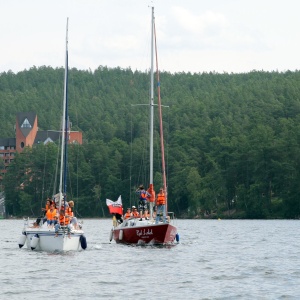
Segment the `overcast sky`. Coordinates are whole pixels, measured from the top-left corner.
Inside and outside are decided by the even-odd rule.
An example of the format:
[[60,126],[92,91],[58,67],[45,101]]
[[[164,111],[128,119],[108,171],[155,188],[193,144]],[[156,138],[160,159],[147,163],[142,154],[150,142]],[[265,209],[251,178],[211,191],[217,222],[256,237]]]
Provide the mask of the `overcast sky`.
[[11,70],[15,73],[33,67],[45,66],[60,67],[64,66],[66,21],[69,16],[69,67],[85,70],[94,70],[100,66],[128,68],[144,71],[149,69],[150,61],[150,34],[151,10],[149,6],[154,5],[155,9],[159,64],[161,71],[198,73],[211,71],[232,73],[248,72],[253,70],[282,71],[300,69],[300,0],[294,0],[135,0],[0,0],[0,73]]

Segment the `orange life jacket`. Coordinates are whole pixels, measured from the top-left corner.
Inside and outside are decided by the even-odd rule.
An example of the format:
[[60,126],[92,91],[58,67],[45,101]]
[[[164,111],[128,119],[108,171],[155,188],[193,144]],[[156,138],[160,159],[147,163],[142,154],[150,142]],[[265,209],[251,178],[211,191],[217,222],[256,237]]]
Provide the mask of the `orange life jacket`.
[[142,191],[140,194],[140,199],[143,200],[147,200],[147,195],[146,191]]
[[157,205],[165,205],[166,200],[165,198],[165,194],[163,193],[159,193],[157,196]]
[[125,219],[127,219],[133,216],[132,215],[130,212],[126,212],[124,216]]
[[59,219],[60,223],[60,225],[68,225],[69,223],[69,217],[68,219],[67,215],[60,215]]
[[155,192],[153,188],[153,184],[150,184],[150,186],[148,190],[147,191],[150,195],[147,200],[150,202],[155,202]]
[[52,213],[50,209],[46,212],[47,221],[48,220],[54,220],[54,216],[56,215],[56,209],[53,209]]
[[135,210],[132,214],[132,216],[136,218],[137,217],[139,217],[139,213],[136,211]]

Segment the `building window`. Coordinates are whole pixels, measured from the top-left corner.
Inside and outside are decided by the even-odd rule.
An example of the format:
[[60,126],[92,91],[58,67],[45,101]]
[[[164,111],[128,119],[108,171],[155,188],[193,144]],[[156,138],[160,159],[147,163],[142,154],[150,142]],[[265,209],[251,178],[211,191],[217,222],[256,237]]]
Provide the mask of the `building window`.
[[26,117],[22,125],[21,124],[21,128],[31,128],[32,127],[27,118]]
[[24,146],[24,142],[21,142],[20,146],[23,150]]
[[0,153],[0,157],[3,157],[4,155],[4,153]]

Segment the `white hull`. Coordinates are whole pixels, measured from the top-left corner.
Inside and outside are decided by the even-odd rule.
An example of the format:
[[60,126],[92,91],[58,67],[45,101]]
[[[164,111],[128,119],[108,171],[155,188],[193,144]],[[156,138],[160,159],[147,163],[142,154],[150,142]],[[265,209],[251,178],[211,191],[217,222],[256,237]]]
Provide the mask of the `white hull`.
[[39,251],[46,251],[50,252],[59,251],[78,251],[83,249],[82,246],[86,248],[86,240],[82,241],[83,237],[85,240],[83,230],[78,230],[72,229],[69,237],[66,229],[59,229],[57,237],[55,233],[54,228],[48,228],[46,223],[41,227],[34,228],[28,227],[24,227],[23,232],[23,236],[25,232],[26,238],[24,244],[29,249]]

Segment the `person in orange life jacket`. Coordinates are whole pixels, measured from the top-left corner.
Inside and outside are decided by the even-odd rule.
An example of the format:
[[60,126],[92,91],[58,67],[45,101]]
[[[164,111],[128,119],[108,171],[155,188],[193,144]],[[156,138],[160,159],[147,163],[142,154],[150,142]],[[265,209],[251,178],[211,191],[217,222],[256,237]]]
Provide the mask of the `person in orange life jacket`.
[[64,209],[62,209],[61,208],[59,217],[59,221],[56,225],[55,223],[55,230],[56,238],[58,235],[58,231],[61,227],[62,226],[67,226],[68,236],[70,239],[70,234],[71,228],[69,222],[70,224],[69,216],[66,214]]
[[132,215],[135,219],[136,218],[140,217],[140,214],[138,212],[136,207],[134,206],[132,206]]
[[65,208],[66,214],[70,217],[70,221],[72,219],[74,215],[73,212],[74,203],[72,200],[68,202],[68,206],[66,206],[66,210]]
[[50,207],[46,213],[47,220],[47,224],[48,226],[52,226],[56,224],[54,217],[55,217],[57,213],[56,209],[55,209],[53,204],[51,204]]
[[70,222],[74,227],[76,230],[79,229],[78,221],[76,217],[74,217],[74,211],[73,213],[74,205],[74,201],[70,200],[68,203],[69,206],[66,208],[66,212],[70,217]]
[[66,210],[69,206],[68,202],[66,200],[65,202],[63,198],[61,204],[61,208]]
[[124,213],[124,218],[125,220],[131,218],[132,216],[131,209],[129,208],[127,208],[127,210],[125,214]]
[[163,222],[166,223],[166,212],[165,208],[166,200],[165,195],[163,189],[164,188],[160,188],[160,190],[158,194],[157,193],[156,202],[157,207],[156,216],[156,220],[155,222],[157,225],[162,214],[163,216]]
[[46,201],[46,203],[45,208],[42,208],[42,211],[44,211],[44,215],[46,215],[46,213],[50,208],[51,203],[51,199],[49,197]]
[[140,220],[142,219],[142,216],[145,211],[146,208],[147,210],[147,198],[152,196],[145,190],[143,185],[140,185],[138,189],[137,188],[136,193],[139,197],[139,204]]
[[[47,198],[45,208],[40,209],[43,211],[43,218],[42,216],[43,220],[43,225],[47,220],[46,214],[47,212],[50,208],[51,203],[51,199],[49,198]],[[37,221],[39,225],[40,220],[37,220]]]

